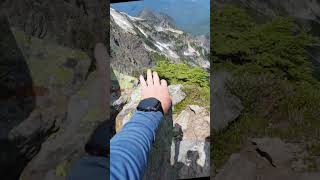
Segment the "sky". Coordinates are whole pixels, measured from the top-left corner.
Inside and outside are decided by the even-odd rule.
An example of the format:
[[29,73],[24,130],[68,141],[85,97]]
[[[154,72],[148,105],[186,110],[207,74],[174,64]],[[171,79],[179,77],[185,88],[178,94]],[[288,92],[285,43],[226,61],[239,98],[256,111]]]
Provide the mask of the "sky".
[[117,10],[125,12],[132,16],[136,16],[143,8],[147,8],[153,11],[157,12],[161,12],[167,14],[172,17],[175,21],[177,27],[186,32],[196,35],[200,35],[209,34],[210,28],[210,0],[146,0],[142,1],[139,1],[122,3],[112,4],[111,7]]

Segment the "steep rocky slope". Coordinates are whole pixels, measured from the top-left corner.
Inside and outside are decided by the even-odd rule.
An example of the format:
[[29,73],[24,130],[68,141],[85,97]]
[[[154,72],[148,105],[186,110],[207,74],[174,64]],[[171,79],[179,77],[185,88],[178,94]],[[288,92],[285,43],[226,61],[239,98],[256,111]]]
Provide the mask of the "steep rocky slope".
[[[185,109],[178,114],[169,113],[161,123],[158,132],[157,132],[155,144],[153,145],[144,179],[161,179],[168,180],[180,178],[189,178],[209,176],[210,165],[209,144],[210,144],[208,138],[210,134],[210,113],[208,112],[208,108],[190,104],[185,107]],[[121,107],[119,112],[115,118],[117,131],[130,120],[130,118],[135,111],[137,106],[141,99],[141,88],[136,78],[116,72],[114,78],[118,80],[121,90],[121,96],[113,100],[112,105],[114,109]],[[186,94],[183,90],[183,86],[179,84],[169,86],[169,92],[173,99],[173,109],[186,98]]]
[[85,154],[84,147],[95,127],[107,118],[107,109],[101,109],[99,92],[101,88],[100,78],[93,69],[94,61],[92,53],[95,44],[107,38],[105,31],[106,5],[104,1],[64,1],[58,0],[32,1],[28,0],[18,1],[1,1],[1,32],[0,63],[1,75],[0,84],[1,88],[0,123],[1,134],[0,138],[1,154],[1,178],[5,180],[10,179],[34,180],[43,179],[64,179],[72,163]]
[[[112,82],[113,82],[111,98],[112,113],[116,123],[116,130],[119,131],[130,119],[141,99],[141,87],[136,77],[137,73],[142,73],[148,68],[153,68],[158,63],[152,56],[165,56],[166,60],[173,64],[182,63],[190,65],[187,70],[191,67],[198,67],[203,72],[208,73],[209,67],[208,55],[209,47],[208,37],[194,37],[176,28],[172,18],[164,14],[157,14],[145,8],[136,18],[110,8],[111,18],[110,22],[111,30],[110,34],[111,54],[111,66],[113,70]],[[191,102],[183,106],[181,112],[170,112],[161,123],[150,156],[144,179],[161,179],[168,180],[180,178],[189,178],[209,176],[210,163],[209,156],[210,114],[206,103],[197,106]],[[190,94],[186,93],[184,85],[178,83],[174,83],[169,86],[170,93],[173,98],[173,110],[187,98]],[[163,73],[169,73],[169,69],[162,69]]]
[[[218,63],[220,70],[215,72],[211,83],[218,85],[212,89],[213,112],[220,111],[213,116],[214,140],[214,148],[211,152],[213,157],[216,169],[212,169],[212,174],[215,180],[248,179],[298,179],[312,180],[320,178],[319,143],[319,111],[315,110],[310,117],[306,111],[312,111],[312,107],[319,107],[319,80],[315,74],[303,71],[303,75],[309,76],[314,80],[309,86],[302,80],[301,90],[297,88],[293,88],[296,82],[292,80],[288,81],[284,78],[268,78],[263,75],[257,75],[269,67],[267,66],[251,66],[247,64],[241,54],[241,48],[248,48],[244,45],[234,47],[230,46],[232,50],[224,56],[213,56]],[[245,30],[249,31],[274,20],[276,16],[293,17],[294,27],[288,31],[294,35],[300,28],[315,36],[319,36],[319,1],[287,1],[259,0],[255,1],[245,0],[217,0],[215,4],[219,9],[226,8],[225,15],[229,13],[224,20],[219,16],[214,16],[222,19],[211,19],[216,22],[215,27],[220,30],[215,35],[222,35],[221,28],[225,34],[231,33],[230,39],[244,31],[238,25],[249,25],[243,22],[254,22],[255,26]],[[317,44],[313,44],[312,52],[307,46],[303,48],[304,61],[310,64],[310,69],[316,73],[319,59]],[[271,28],[261,32],[261,39],[251,36],[249,40],[259,41],[270,36]],[[222,42],[214,41],[216,48],[212,50],[216,52],[228,51]],[[275,57],[269,56],[262,60],[263,63],[275,60]],[[292,55],[278,61],[282,62],[295,59]],[[228,57],[237,59],[229,67]],[[233,78],[243,79],[237,86]],[[260,52],[264,53],[273,48],[272,45]],[[238,91],[244,93],[240,96],[233,87],[238,88],[242,86]],[[301,92],[303,96],[297,96],[290,92]],[[281,35],[274,36],[276,40],[281,41]],[[282,28],[274,28],[274,32],[280,32]],[[287,109],[281,108],[280,103],[284,103]],[[278,79],[287,85],[277,84]],[[313,97],[309,99],[308,92],[312,92]],[[259,64],[258,60],[253,58],[252,62]],[[225,76],[232,80],[224,82]],[[240,73],[234,73],[237,67]],[[306,103],[304,104],[294,103],[298,101]],[[218,107],[224,107],[222,112]],[[222,21],[226,22],[222,28]],[[286,68],[279,68],[282,72]],[[256,93],[251,90],[257,88]],[[289,42],[286,38],[283,42]],[[259,43],[260,47],[265,43]],[[231,54],[239,50],[239,53]],[[280,86],[284,87],[277,91]],[[237,10],[242,13],[237,14]],[[230,28],[230,24],[235,28]],[[221,46],[216,44],[221,42]],[[253,100],[248,103],[248,99]],[[236,75],[232,76],[230,72]],[[298,50],[290,50],[294,52]],[[270,54],[278,54],[274,52]]]
[[194,37],[176,28],[172,19],[164,14],[158,14],[145,9],[140,13],[138,17],[133,17],[121,12],[119,12],[113,9],[110,9],[111,17],[110,24],[111,28],[110,33],[111,57],[112,59],[111,64],[114,69],[123,72],[131,74],[136,70],[147,67],[151,67],[156,64],[151,57],[153,53],[156,53],[164,55],[172,61],[176,63],[183,62],[188,64],[205,68],[209,68],[208,54],[209,52],[209,37]]
[[250,0],[218,0],[214,2],[216,3],[216,5],[230,4],[232,3],[241,5],[244,7],[250,8],[253,11],[257,11],[257,12],[268,16],[287,15],[300,19],[315,21],[315,22],[320,23],[320,1],[318,0],[290,0],[286,1],[268,0],[267,1],[263,0],[258,0],[254,1]]

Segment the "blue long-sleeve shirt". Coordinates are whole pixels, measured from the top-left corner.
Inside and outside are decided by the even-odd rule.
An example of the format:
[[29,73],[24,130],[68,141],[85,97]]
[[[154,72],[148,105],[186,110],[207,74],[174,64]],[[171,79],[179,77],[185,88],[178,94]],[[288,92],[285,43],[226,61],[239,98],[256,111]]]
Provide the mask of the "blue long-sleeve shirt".
[[128,123],[122,128],[120,132],[115,135],[111,140],[110,145],[110,180],[138,180],[142,179],[147,163],[149,153],[152,144],[155,138],[156,130],[163,116],[161,112],[136,112]]
[[[109,173],[110,173],[110,180],[139,180],[143,178],[144,171],[146,167],[151,146],[155,138],[156,131],[163,116],[162,112],[145,112],[137,111],[132,117],[130,121],[124,125],[120,131],[110,141],[110,172],[108,169],[107,165],[103,166],[103,163],[107,164],[107,158],[88,157],[84,158],[78,162],[73,169],[71,174],[69,180],[79,180],[86,179],[80,177],[90,177],[90,179],[99,180],[106,180]],[[102,177],[104,173],[106,177]]]

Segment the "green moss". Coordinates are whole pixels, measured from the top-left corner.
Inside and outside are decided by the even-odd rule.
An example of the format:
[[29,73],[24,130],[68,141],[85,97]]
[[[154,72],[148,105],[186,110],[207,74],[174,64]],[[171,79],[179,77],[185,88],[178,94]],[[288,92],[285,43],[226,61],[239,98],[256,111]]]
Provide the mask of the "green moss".
[[320,156],[320,142],[316,142],[318,143],[313,143],[309,145],[308,146],[307,151],[308,149],[309,154],[313,156]]
[[13,32],[17,42],[21,43],[22,44],[30,44],[31,42],[31,36],[27,36],[24,32],[15,30],[14,28],[13,31]]
[[64,161],[57,165],[55,169],[55,172],[56,176],[65,177],[67,174],[67,166],[69,165],[68,161],[64,160]]
[[188,85],[184,87],[183,90],[186,94],[186,98],[175,106],[173,112],[174,114],[178,114],[183,110],[189,105],[198,105],[204,107],[205,107],[209,110],[210,105],[209,101],[210,97],[210,89],[208,88],[200,87],[193,85]]
[[71,82],[73,78],[73,71],[71,69],[67,69],[67,68],[62,67],[57,69],[56,70],[54,73],[56,78],[57,78],[56,80],[62,84],[66,84]]
[[112,79],[112,80],[117,81],[117,82],[119,85],[121,89],[130,89],[134,87],[134,85],[138,84],[138,79],[134,77],[123,74],[115,70],[112,71],[115,72],[111,74],[113,74]]
[[73,78],[73,70],[66,67],[64,65],[68,59],[72,59],[77,60],[77,67],[80,72],[86,73],[88,69],[90,63],[90,59],[87,54],[81,51],[61,46],[50,41],[27,36],[24,32],[20,31],[14,31],[15,37],[25,56],[32,77],[35,84],[40,85],[48,85],[50,82],[50,85],[66,85],[71,83]]

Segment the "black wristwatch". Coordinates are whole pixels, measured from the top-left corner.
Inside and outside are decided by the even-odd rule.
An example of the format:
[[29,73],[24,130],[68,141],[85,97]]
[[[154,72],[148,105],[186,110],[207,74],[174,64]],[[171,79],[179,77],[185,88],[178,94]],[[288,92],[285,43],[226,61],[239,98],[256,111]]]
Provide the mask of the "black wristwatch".
[[140,102],[137,108],[138,111],[151,112],[155,112],[159,111],[163,114],[164,114],[161,103],[158,99],[154,98],[146,98],[148,99],[144,99],[141,101]]

